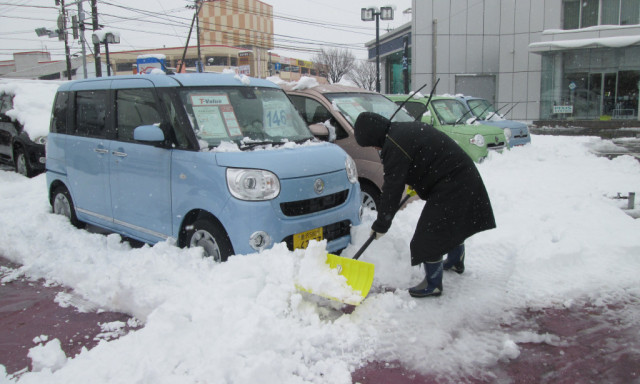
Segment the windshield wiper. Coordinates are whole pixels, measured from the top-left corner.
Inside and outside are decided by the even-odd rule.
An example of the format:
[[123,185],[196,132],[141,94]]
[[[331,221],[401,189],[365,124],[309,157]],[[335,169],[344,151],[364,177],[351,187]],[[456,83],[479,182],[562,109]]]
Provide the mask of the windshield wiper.
[[247,142],[241,141],[239,144],[240,149],[247,149],[254,148],[259,146],[263,146],[270,145],[276,146],[285,144],[285,142],[283,141],[253,141]]
[[471,109],[469,109],[453,123],[454,126],[461,122],[464,117],[471,112]]
[[518,102],[517,102],[502,115],[505,116],[518,104],[520,103]]
[[[480,117],[484,115],[484,113],[493,105],[489,104],[488,104],[481,113],[476,116],[474,116],[474,119],[472,123],[479,119]],[[487,120],[485,119],[480,119],[483,120]],[[497,113],[497,111],[494,112]]]

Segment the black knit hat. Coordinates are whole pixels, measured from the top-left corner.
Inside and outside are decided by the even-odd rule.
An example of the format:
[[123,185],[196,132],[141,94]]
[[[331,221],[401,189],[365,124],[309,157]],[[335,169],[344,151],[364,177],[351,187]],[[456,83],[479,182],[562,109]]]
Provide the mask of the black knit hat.
[[362,112],[358,117],[355,123],[354,128],[355,137],[358,144],[363,147],[373,146],[374,147],[381,147],[384,145],[385,139],[389,129],[390,124],[390,120],[378,114],[371,112]]

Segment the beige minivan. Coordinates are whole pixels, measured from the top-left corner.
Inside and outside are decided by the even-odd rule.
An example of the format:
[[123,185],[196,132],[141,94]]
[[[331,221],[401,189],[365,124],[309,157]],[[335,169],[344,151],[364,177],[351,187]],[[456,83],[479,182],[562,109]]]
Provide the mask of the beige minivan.
[[[378,93],[355,87],[333,84],[316,84],[310,87],[306,87],[301,83],[284,83],[280,85],[286,92],[308,125],[312,133],[320,139],[336,143],[344,149],[355,161],[358,173],[362,196],[362,205],[375,210],[380,194],[383,182],[383,168],[378,151],[372,147],[360,147],[355,139],[353,126],[358,115],[362,112],[368,111],[377,113],[389,118],[396,112],[398,106],[387,98]],[[413,121],[414,119],[401,109],[394,117],[394,121]]]

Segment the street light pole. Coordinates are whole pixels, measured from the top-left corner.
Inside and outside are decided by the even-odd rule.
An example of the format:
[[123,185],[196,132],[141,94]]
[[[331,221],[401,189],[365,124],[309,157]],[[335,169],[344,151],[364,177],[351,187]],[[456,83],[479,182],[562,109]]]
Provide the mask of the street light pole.
[[380,93],[381,87],[380,72],[379,35],[379,20],[393,20],[393,7],[381,7],[380,9],[376,8],[361,8],[361,21],[373,21],[375,18],[376,24],[376,91]]
[[107,69],[107,76],[111,76],[111,71],[109,57],[109,53],[108,44],[116,44],[120,43],[120,37],[119,33],[115,32],[101,32],[92,34],[92,40],[95,45],[105,44],[106,61]]

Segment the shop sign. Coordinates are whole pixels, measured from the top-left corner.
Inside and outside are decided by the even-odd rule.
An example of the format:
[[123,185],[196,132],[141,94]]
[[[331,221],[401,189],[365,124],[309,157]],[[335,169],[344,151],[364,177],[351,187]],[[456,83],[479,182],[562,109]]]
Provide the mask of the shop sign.
[[572,114],[573,112],[573,105],[554,105],[553,108],[553,114]]

